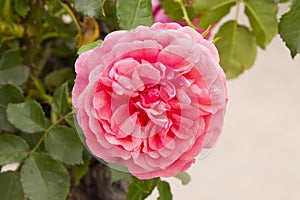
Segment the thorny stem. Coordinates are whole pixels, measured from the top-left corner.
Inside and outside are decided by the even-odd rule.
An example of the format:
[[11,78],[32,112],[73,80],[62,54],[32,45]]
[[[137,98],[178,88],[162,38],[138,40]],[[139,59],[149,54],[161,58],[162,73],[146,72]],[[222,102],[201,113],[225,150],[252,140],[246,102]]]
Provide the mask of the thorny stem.
[[185,6],[183,2],[183,0],[175,0],[175,2],[179,3],[180,6],[183,13],[183,18],[187,23],[189,26],[196,30],[197,29],[193,23],[191,21],[189,17]]
[[207,29],[202,33],[203,38],[205,38],[208,33],[209,33],[211,29],[211,25],[209,25]]

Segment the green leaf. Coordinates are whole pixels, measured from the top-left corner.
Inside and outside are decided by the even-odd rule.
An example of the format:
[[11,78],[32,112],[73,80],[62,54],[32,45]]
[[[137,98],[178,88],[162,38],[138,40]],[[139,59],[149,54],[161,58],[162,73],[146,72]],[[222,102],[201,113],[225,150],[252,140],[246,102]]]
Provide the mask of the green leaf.
[[[25,32],[25,28],[22,24],[6,21],[1,20],[0,23],[0,41],[3,42],[7,40],[10,40],[9,44],[11,44],[12,40],[11,39],[19,38],[23,37]],[[14,42],[18,41],[16,40],[12,41]],[[0,7],[1,9],[1,4]],[[1,14],[1,10],[0,12]]]
[[[74,56],[77,50],[76,47],[76,43],[78,42],[74,41],[73,42],[73,37],[72,39],[68,40],[67,39],[64,43],[58,44],[57,45],[53,50],[53,56],[58,57],[68,58]],[[68,27],[63,26],[66,28]],[[61,29],[60,31],[62,31]],[[72,31],[74,31],[73,29]],[[76,33],[78,33],[77,31]],[[73,36],[75,37],[77,36]],[[75,40],[75,38],[74,39]]]
[[208,26],[216,23],[229,13],[231,7],[236,4],[237,0],[211,0],[207,1],[201,0],[195,0],[193,4],[193,7],[197,10],[201,12],[201,16],[199,24],[200,27],[207,28]]
[[24,98],[21,89],[18,88],[12,85],[8,85],[10,84],[6,85],[5,85],[0,88],[0,104],[5,106],[10,103],[19,103],[24,101]]
[[155,178],[147,180],[140,180],[134,177],[132,177],[132,181],[128,188],[127,197],[126,195],[126,200],[142,200],[149,196],[150,195],[157,184],[159,180],[159,178]]
[[29,72],[29,68],[21,65],[22,59],[20,52],[20,51],[9,49],[3,53],[0,59],[0,85],[9,84],[21,85],[22,84],[27,80]]
[[152,9],[151,1],[149,0],[129,0],[131,1],[125,0],[117,0],[116,5],[117,12],[117,16],[119,20],[119,25],[121,29],[129,30],[141,25],[151,26],[153,24]]
[[0,131],[3,130],[7,132],[13,132],[17,130],[8,120],[7,118],[7,114],[6,111],[7,107],[0,104]]
[[61,68],[63,69],[56,70],[50,73],[45,77],[44,81],[47,88],[47,89],[52,91],[59,87],[60,86],[64,83],[68,81],[73,81],[75,78],[75,74],[73,69],[71,68]]
[[[50,25],[48,26],[54,29],[54,33],[49,31],[48,33],[43,35],[44,39],[50,36],[48,35],[47,37],[47,34],[54,34],[58,36],[59,37],[64,38],[65,41],[71,37],[75,37],[76,35],[75,30],[74,32],[74,27],[72,27],[72,23],[68,24],[64,23],[64,22],[59,14],[59,16],[53,14],[48,11],[43,13],[43,19],[45,22],[46,23]],[[55,49],[55,51],[57,47],[58,48],[57,46]]]
[[171,197],[173,197],[171,191],[169,183],[165,181],[161,181],[157,184],[157,188],[159,192],[159,194],[160,196],[156,199],[161,200],[170,200],[174,199]]
[[83,146],[75,130],[74,129],[63,126],[59,126],[50,130],[45,139],[45,146],[51,157],[64,163],[73,165],[74,164],[78,164],[83,163],[82,158]]
[[8,104],[7,111],[7,116],[9,121],[18,129],[28,133],[33,133],[40,132],[44,130],[46,126],[46,119],[44,113],[40,104],[35,101],[31,100],[24,103],[12,104]]
[[2,55],[0,59],[0,70],[3,70],[10,69],[16,65],[19,64],[21,64],[22,60],[21,54],[20,51],[11,49],[5,51]]
[[21,89],[18,88],[12,85],[5,85],[0,88],[0,130],[3,130],[8,132],[12,132],[16,130],[16,128],[8,121],[7,116],[6,110],[7,108],[7,104],[12,103],[16,103],[23,102],[24,100],[24,99]]
[[29,146],[28,145],[21,137],[13,135],[7,134],[3,134],[5,135],[0,135],[0,165],[3,165],[11,163],[18,162],[22,161],[27,155],[29,150]]
[[220,27],[220,29],[215,38],[219,37],[221,39],[215,44],[218,50],[220,55],[220,65],[224,70],[226,74],[228,79],[231,79],[236,77],[247,69],[251,67],[255,60],[257,52],[255,38],[252,34],[247,27],[243,26],[237,25],[236,21],[229,21]]
[[[178,21],[184,21],[183,16],[183,15],[180,4],[176,2],[173,0],[165,0],[163,1],[162,2],[162,6],[164,11],[170,18],[170,19]],[[190,19],[194,19],[196,16],[194,10],[194,8],[190,6],[186,6],[186,8],[188,15]]]
[[24,0],[14,0],[14,8],[17,13],[24,18],[25,18],[29,11],[30,11],[30,7],[28,1]]
[[270,43],[272,39],[277,33],[277,24],[276,15],[278,8],[279,7],[274,4],[273,0],[246,0],[244,1],[245,5],[245,13],[248,17],[254,34],[256,38],[257,43],[260,47],[265,48],[266,45]]
[[281,37],[286,44],[286,45],[290,50],[292,58],[293,58],[298,54],[296,53],[300,53],[300,11],[299,13],[300,7],[300,0],[293,0],[291,7],[291,9],[281,17],[279,25],[279,32]]
[[121,171],[119,170],[114,169],[110,167],[109,166],[110,174],[110,179],[111,183],[119,181],[125,179],[130,178],[133,176],[130,173]]
[[174,177],[179,179],[183,185],[187,185],[191,180],[191,178],[189,174],[185,172],[181,172],[175,176]]
[[[84,133],[79,124],[76,117],[76,114],[72,115],[73,117],[73,119],[70,118],[66,118],[66,120],[70,126],[71,126],[75,129],[76,129],[77,134],[80,139],[82,142],[83,143],[85,144],[86,139]],[[90,152],[89,149],[87,149],[92,156],[94,154]]]
[[74,120],[76,120],[76,114],[70,114],[66,116],[65,119],[65,120],[68,124],[68,125],[72,126],[70,127],[76,129],[76,126]]
[[11,2],[8,0],[1,0],[0,3],[0,13],[1,19],[3,19],[7,21],[11,21],[15,18],[12,17],[13,12],[12,11]]
[[69,191],[70,186],[69,175],[67,169],[59,162],[53,159],[49,156],[43,153],[35,153],[27,159],[22,167],[21,172],[21,182],[25,193],[29,198],[31,200],[65,200]]
[[29,74],[29,68],[25,66],[17,66],[15,67],[10,69],[2,70],[0,68],[0,85],[7,84],[12,84],[10,83],[17,85],[21,85],[26,82],[27,79]]
[[0,173],[0,199],[3,200],[24,200],[24,194],[20,181],[20,177],[19,173],[10,171],[2,173]]
[[103,41],[104,40],[99,40],[95,41],[91,43],[81,46],[78,50],[77,54],[80,55],[86,51],[93,49],[98,46],[102,46],[101,45]]
[[51,108],[57,113],[62,116],[68,113],[70,110],[68,103],[69,94],[68,87],[68,83],[64,83],[56,90],[53,96],[51,104]]
[[94,17],[99,17],[101,14],[102,12],[103,2],[104,4],[105,0],[73,0],[74,4],[76,10],[82,13],[82,14]]
[[[29,145],[30,149],[33,149],[41,138],[43,137],[44,132],[34,133],[36,134],[29,134],[21,132],[19,136],[23,138],[27,143]],[[39,146],[38,150],[42,149],[44,152],[44,145],[40,145],[40,148]]]
[[89,167],[89,163],[91,162],[87,161],[85,162],[83,163],[85,164],[79,165],[75,165],[72,169],[72,175],[74,179],[75,185],[78,185],[79,184],[81,179],[85,176],[88,171]]
[[118,20],[116,14],[116,3],[112,1],[106,1],[108,0],[104,1],[103,10],[104,11],[103,13],[104,15],[100,17],[100,20],[104,22],[106,22],[105,23],[109,30],[117,30],[121,29],[119,27]]

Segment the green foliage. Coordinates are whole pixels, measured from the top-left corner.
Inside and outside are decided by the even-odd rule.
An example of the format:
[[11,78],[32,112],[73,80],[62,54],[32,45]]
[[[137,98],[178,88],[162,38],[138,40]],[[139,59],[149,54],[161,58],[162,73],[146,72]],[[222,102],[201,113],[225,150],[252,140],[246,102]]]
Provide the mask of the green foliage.
[[67,81],[73,81],[75,77],[75,74],[73,69],[71,68],[61,68],[63,69],[56,70],[50,73],[46,76],[44,81],[47,89],[51,90],[55,90],[55,88],[57,88],[62,84]]
[[61,117],[71,111],[70,110],[68,103],[69,95],[68,87],[68,83],[64,83],[57,89],[53,95],[52,101],[51,104],[52,110],[59,114]]
[[[31,149],[35,148],[35,147],[38,143],[41,138],[42,138],[44,133],[42,132],[37,133],[33,134],[30,134],[22,132],[19,136],[23,138],[28,144],[30,148]],[[44,148],[44,146],[40,146],[36,149],[39,150],[40,150]]]
[[72,175],[74,179],[75,185],[78,185],[80,181],[85,175],[88,172],[89,168],[89,161],[87,161],[80,165],[75,165],[72,169]]
[[296,54],[300,53],[300,11],[299,13],[300,7],[300,0],[293,0],[292,5],[290,10],[281,17],[279,25],[279,32],[281,37],[286,44],[286,45],[290,50],[292,58],[293,58],[297,55]]
[[195,0],[193,5],[196,10],[200,11],[201,15],[200,24],[199,22],[200,27],[207,28],[208,26],[216,23],[226,15],[229,13],[231,7],[236,4],[237,0],[213,0],[207,1],[199,0]]
[[11,84],[20,85],[24,83],[27,80],[29,71],[28,67],[21,65],[22,58],[21,57],[20,51],[10,49],[5,52],[4,52],[0,58],[0,86],[6,84]]
[[50,132],[46,135],[45,142],[45,146],[51,157],[55,159],[70,165],[79,164],[83,163],[82,159],[82,155],[83,147],[75,129],[70,128],[63,126],[58,126],[48,131]]
[[217,47],[220,54],[220,64],[224,70],[226,74],[228,79],[231,79],[236,77],[240,74],[246,69],[250,68],[254,63],[257,52],[256,46],[255,39],[247,27],[239,25],[234,21],[229,21],[222,26],[216,36],[221,39],[216,43],[216,47]]
[[106,1],[104,0],[73,0],[75,7],[75,9],[85,15],[91,16],[94,17],[98,17],[102,14],[103,4]]
[[21,17],[25,18],[30,10],[30,6],[28,2],[28,0],[14,0],[14,8],[17,14],[18,13]]
[[75,129],[79,126],[78,125],[77,123],[76,126],[74,120],[76,120],[76,115],[74,114],[69,114],[71,115],[67,115],[65,118],[65,120],[68,124],[70,126]]
[[0,135],[0,165],[3,165],[11,163],[18,162],[22,161],[27,155],[28,150],[29,152],[29,147],[28,145],[21,137],[13,135],[3,134],[5,135]]
[[1,8],[0,16],[3,17],[4,20],[11,21],[13,19],[12,12],[12,7],[10,1],[6,0],[4,1],[0,1],[0,10]]
[[0,104],[0,133],[1,131],[12,132],[16,130],[16,129],[7,119],[6,108],[7,110],[6,106],[4,106]]
[[[162,2],[162,6],[164,10],[164,11],[170,18],[170,19],[178,21],[184,21],[183,16],[183,12],[182,12],[180,4],[177,3],[172,0],[165,0],[163,1]],[[187,12],[190,19],[194,19],[196,16],[195,12],[193,7],[189,6],[190,7],[186,7]]]
[[49,156],[43,153],[35,153],[27,159],[22,167],[21,172],[21,181],[25,194],[32,200],[65,200],[67,196],[70,187],[69,176],[67,169],[59,162],[54,160]]
[[10,50],[5,51],[0,58],[0,69],[2,70],[9,69],[16,66],[16,65],[21,64],[22,60],[22,58],[20,52],[20,51],[12,49],[8,49]]
[[276,15],[278,8],[272,1],[273,0],[259,0],[261,1],[253,0],[245,0],[244,2],[246,7],[245,12],[249,19],[254,34],[256,38],[257,43],[260,47],[265,48],[265,46],[271,42],[272,38],[276,35],[277,31],[277,24]]
[[19,66],[8,69],[0,70],[0,85],[10,83],[17,85],[21,85],[22,84],[27,80],[28,74],[29,71],[27,67],[23,66]]
[[136,26],[141,25],[151,26],[153,23],[152,10],[151,1],[147,0],[130,0],[132,1],[124,0],[117,0],[116,5],[116,11],[119,22],[120,28],[123,29],[130,30],[135,28]]
[[93,49],[96,47],[101,45],[103,41],[104,40],[98,40],[96,41],[95,41],[86,45],[81,46],[78,51],[77,54],[80,55],[86,51]]
[[284,3],[292,1],[290,0],[274,0],[276,4],[277,3]]
[[[195,9],[200,12],[201,16],[199,25],[205,28],[219,22],[224,16],[228,14],[231,8],[236,4],[236,12],[235,19],[227,22],[221,26],[218,33],[215,38],[221,40],[216,43],[216,45],[219,51],[221,61],[220,63],[226,74],[228,79],[236,78],[240,74],[253,65],[256,57],[256,44],[264,49],[271,41],[277,32],[277,23],[276,16],[278,7],[273,0],[263,0],[259,1],[253,0],[247,0],[243,1],[235,0],[216,0],[206,1],[196,0],[193,5]],[[244,4],[245,10],[245,15],[248,17],[251,27],[238,25],[238,20],[241,4]],[[250,49],[248,57],[247,53],[248,49]]]
[[132,177],[132,180],[130,185],[128,188],[127,197],[126,195],[126,200],[140,200],[144,199],[150,195],[157,184],[159,180],[159,178],[155,178],[147,180],[141,180],[134,177]]
[[1,39],[0,37],[0,42],[4,41],[5,40],[10,39],[12,37],[20,38],[21,37],[24,35],[24,31],[25,31],[24,27],[19,24],[4,21],[0,21],[0,34],[2,34]]
[[54,32],[51,32],[51,34],[45,34],[44,36],[46,40],[47,38],[48,37],[52,37],[59,36],[63,38],[67,38],[69,35],[73,35],[75,36],[71,26],[67,24],[66,24],[59,18],[55,16],[50,14],[51,13],[45,13],[43,17],[46,22],[47,22],[47,26],[53,27],[57,35],[52,35],[55,34]]
[[119,26],[118,19],[116,15],[116,5],[113,1],[107,0],[104,1],[103,10],[103,16],[100,17],[100,20],[103,21],[111,31],[115,30],[119,30],[120,29]]
[[159,194],[160,196],[156,199],[159,200],[172,200],[173,198],[170,187],[169,183],[165,181],[159,181],[157,185],[157,190],[158,188]]
[[121,171],[119,170],[117,170],[113,168],[109,167],[110,173],[110,179],[111,183],[121,180],[129,178],[133,177],[132,176],[130,173]]
[[0,104],[6,106],[10,103],[19,103],[24,101],[24,96],[23,98],[22,90],[19,88],[13,85],[5,85],[0,88]]
[[19,173],[8,171],[9,172],[0,173],[0,199],[3,200],[24,200],[24,193],[21,185]]
[[3,131],[12,132],[16,130],[14,126],[8,121],[7,116],[6,110],[7,108],[7,104],[12,103],[19,103],[24,101],[24,98],[21,89],[13,85],[2,85],[4,86],[0,87],[0,131],[3,130]]
[[46,127],[46,119],[44,113],[40,104],[35,101],[31,100],[24,103],[13,104],[9,104],[7,110],[7,116],[9,121],[17,128],[27,133],[34,133],[43,131]]
[[181,182],[183,185],[187,185],[191,180],[191,178],[189,174],[185,172],[181,172],[174,177],[177,178],[181,181]]

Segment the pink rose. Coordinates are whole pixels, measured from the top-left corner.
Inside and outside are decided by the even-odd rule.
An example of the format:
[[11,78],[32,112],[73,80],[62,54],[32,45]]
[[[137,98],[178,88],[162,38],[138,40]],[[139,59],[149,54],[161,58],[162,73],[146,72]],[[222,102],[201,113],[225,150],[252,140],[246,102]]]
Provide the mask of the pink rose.
[[[153,18],[154,22],[160,22],[165,23],[172,22],[177,22],[175,21],[169,18],[167,14],[165,13],[163,9],[160,1],[158,0],[152,0],[152,4]],[[192,23],[197,27],[197,31],[200,33],[202,33],[206,30],[204,29],[199,27],[199,18],[196,18],[192,20]],[[211,36],[211,32],[214,26],[214,24],[210,29],[210,30],[205,37],[207,39],[209,39]],[[185,22],[178,22],[176,23],[178,23],[183,26],[187,26],[187,23]],[[193,1],[191,2],[187,2],[188,6],[191,6],[193,2]],[[175,1],[174,3],[176,3]]]
[[93,154],[106,161],[125,165],[132,174],[141,179],[147,179],[155,177],[170,177],[189,168],[202,148],[211,148],[215,143],[221,131],[227,99],[227,93],[224,73],[219,64],[218,52],[213,44],[205,39],[196,31],[189,27],[182,27],[175,23],[156,23],[151,27],[140,26],[130,31],[116,31],[107,35],[101,46],[82,54],[76,61],[75,68],[77,75],[72,93],[74,106],[77,111],[77,120],[84,133],[87,145]]

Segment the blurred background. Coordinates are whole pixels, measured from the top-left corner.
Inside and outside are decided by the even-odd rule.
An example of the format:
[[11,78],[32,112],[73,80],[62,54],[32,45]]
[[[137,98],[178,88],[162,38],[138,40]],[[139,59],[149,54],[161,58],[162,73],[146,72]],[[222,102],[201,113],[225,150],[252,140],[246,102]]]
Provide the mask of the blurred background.
[[[174,200],[284,200],[300,200],[300,194],[300,79],[300,55],[292,60],[289,52],[278,35],[264,51],[260,50],[254,66],[236,79],[228,81],[229,99],[228,110],[226,114],[223,131],[213,151],[203,160],[199,159],[188,171],[192,179],[188,185],[183,186],[179,180],[173,178],[169,179]],[[158,197],[156,192],[147,199],[154,200]],[[282,7],[280,13],[286,11],[288,7]]]

